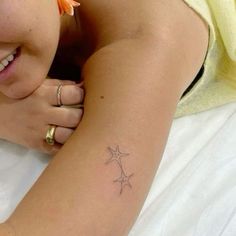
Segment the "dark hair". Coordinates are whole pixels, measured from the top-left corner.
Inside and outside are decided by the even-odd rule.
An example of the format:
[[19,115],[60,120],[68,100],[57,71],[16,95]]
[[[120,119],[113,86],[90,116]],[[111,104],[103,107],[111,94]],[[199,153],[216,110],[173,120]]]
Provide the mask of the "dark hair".
[[[52,64],[49,71],[48,75],[49,77],[58,79],[63,80],[63,79],[70,80],[78,82],[80,82],[80,80],[81,68],[77,65],[70,62],[72,61],[68,59],[68,60],[63,59],[63,58],[65,54],[60,48],[58,48]],[[78,24],[78,13],[76,10],[74,15],[76,23]],[[62,55],[63,53],[63,57]]]

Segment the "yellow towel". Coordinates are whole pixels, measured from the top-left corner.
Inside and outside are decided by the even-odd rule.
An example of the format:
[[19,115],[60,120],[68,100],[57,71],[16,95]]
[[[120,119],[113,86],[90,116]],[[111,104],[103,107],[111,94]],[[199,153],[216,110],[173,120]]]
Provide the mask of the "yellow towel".
[[236,61],[236,4],[235,0],[208,0],[209,4],[215,17],[215,19],[225,46],[228,54],[232,60]]
[[209,26],[210,33],[210,37],[208,51],[204,64],[204,73],[190,91],[179,101],[175,115],[175,118],[203,111],[228,103],[236,101],[236,0],[184,0],[186,4],[190,7],[206,21]]

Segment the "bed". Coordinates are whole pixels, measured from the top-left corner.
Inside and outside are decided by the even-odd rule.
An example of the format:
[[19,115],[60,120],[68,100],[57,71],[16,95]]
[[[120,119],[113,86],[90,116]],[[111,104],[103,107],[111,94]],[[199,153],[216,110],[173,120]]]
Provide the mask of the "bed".
[[[229,103],[229,104],[196,114],[176,119],[173,122],[163,157],[152,184],[150,191],[136,222],[128,235],[131,236],[236,236],[236,103]],[[0,222],[4,222],[11,214],[24,196],[44,170],[50,161],[49,157],[13,144],[0,140]]]

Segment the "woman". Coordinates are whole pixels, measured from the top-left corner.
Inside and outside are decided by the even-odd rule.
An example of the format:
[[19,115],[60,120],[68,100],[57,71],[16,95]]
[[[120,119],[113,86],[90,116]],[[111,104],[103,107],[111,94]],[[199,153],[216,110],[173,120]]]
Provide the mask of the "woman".
[[[2,0],[0,4],[0,47],[6,43],[13,49],[20,47],[21,53],[6,81],[0,84],[0,90],[5,96],[21,98],[28,96],[43,83],[56,52],[59,38],[60,42],[59,49],[77,48],[73,51],[63,50],[66,57],[72,58],[78,65],[82,66],[82,76],[86,93],[83,118],[77,129],[53,159],[48,167],[8,220],[0,226],[0,235],[35,235],[66,235],[71,236],[76,235],[109,235],[116,236],[127,235],[139,213],[161,159],[172,120],[179,100],[202,66],[208,46],[208,28],[205,22],[182,1],[145,1],[141,0],[127,1],[81,0],[77,21],[64,15],[60,19],[56,0],[29,1],[12,1]],[[60,5],[69,1],[59,1],[59,8],[67,10],[68,5]]]

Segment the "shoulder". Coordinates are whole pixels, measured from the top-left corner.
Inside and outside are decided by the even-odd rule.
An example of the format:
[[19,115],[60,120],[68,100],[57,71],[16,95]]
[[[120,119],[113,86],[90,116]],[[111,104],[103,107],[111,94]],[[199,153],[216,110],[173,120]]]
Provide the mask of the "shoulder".
[[208,28],[206,24],[199,15],[188,6],[184,1],[176,0],[121,0],[117,1],[97,0],[81,0],[81,10],[89,22],[96,33],[97,45],[98,49],[123,39],[140,38],[148,39],[147,43],[151,41],[150,47],[156,48],[153,50],[158,54],[168,55],[168,60],[170,64],[178,61],[183,64],[184,73],[192,76],[186,77],[183,87],[188,87],[196,75],[204,60],[208,44]]
[[[131,38],[141,34],[145,34],[149,33],[158,36],[162,33],[180,33],[187,28],[185,27],[191,26],[192,31],[194,29],[193,24],[197,14],[183,1],[177,0],[148,0],[150,1],[142,0],[121,0],[117,1],[97,0],[80,0],[81,4],[80,11],[92,28],[94,28],[100,37],[123,37]],[[203,21],[197,15],[199,21]]]

